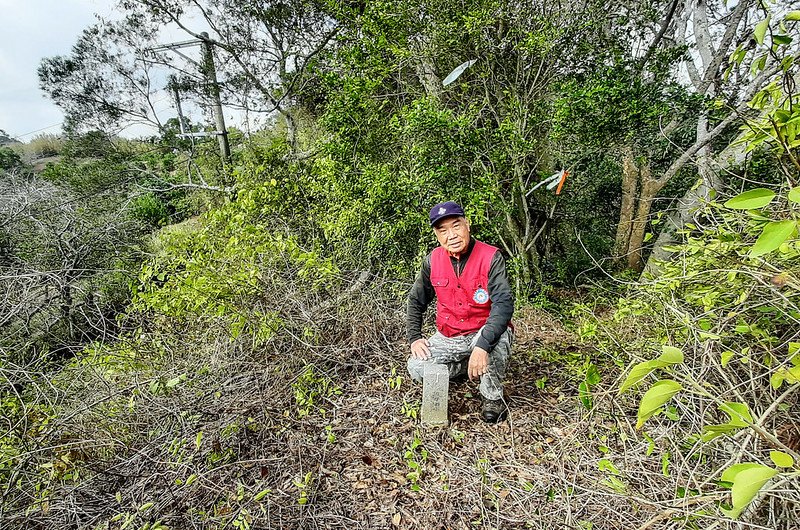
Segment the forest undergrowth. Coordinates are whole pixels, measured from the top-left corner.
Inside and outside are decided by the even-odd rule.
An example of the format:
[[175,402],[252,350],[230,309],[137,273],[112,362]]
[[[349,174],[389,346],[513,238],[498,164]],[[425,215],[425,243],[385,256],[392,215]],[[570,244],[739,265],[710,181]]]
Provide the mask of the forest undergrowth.
[[[4,480],[0,518],[6,528],[550,528],[761,528],[790,529],[799,516],[798,475],[785,468],[752,501],[735,522],[722,512],[731,507],[731,491],[719,474],[741,461],[770,467],[770,449],[788,455],[798,452],[797,384],[792,384],[792,356],[797,350],[796,249],[782,254],[785,285],[778,287],[753,268],[730,274],[721,257],[734,257],[742,242],[732,238],[727,249],[692,244],[691,236],[671,271],[644,287],[575,294],[557,304],[518,307],[513,361],[508,381],[509,421],[489,426],[479,420],[479,393],[472,382],[452,386],[450,404],[451,425],[445,429],[422,428],[418,416],[421,389],[406,378],[402,294],[408,285],[384,277],[344,271],[293,241],[257,229],[242,231],[227,222],[214,227],[213,215],[209,223],[165,232],[166,248],[143,269],[132,308],[122,320],[119,341],[92,345],[59,370],[27,371],[22,393],[3,401],[6,435],[0,470]],[[683,362],[656,367],[690,390],[677,394],[637,426],[639,399],[632,393],[617,395],[631,362],[656,357],[664,346],[681,349]],[[752,426],[738,424],[720,403],[745,402]],[[706,325],[712,307],[725,309],[725,316]],[[708,264],[687,275],[680,263]],[[232,251],[241,259],[226,262]]]

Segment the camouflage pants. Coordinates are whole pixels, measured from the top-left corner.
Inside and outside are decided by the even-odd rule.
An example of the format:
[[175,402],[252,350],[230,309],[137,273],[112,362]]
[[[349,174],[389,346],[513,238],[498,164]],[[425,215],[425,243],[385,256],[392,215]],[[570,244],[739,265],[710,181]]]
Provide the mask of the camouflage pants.
[[[432,363],[447,364],[451,379],[467,373],[469,358],[480,334],[480,330],[476,333],[464,336],[446,337],[438,332],[428,339],[431,355],[429,359],[422,360],[410,357],[407,364],[409,374],[414,381],[422,383],[425,365]],[[503,333],[499,342],[489,354],[489,371],[480,378],[480,393],[485,399],[496,400],[503,398],[502,380],[504,379],[513,341],[513,332],[509,329]]]

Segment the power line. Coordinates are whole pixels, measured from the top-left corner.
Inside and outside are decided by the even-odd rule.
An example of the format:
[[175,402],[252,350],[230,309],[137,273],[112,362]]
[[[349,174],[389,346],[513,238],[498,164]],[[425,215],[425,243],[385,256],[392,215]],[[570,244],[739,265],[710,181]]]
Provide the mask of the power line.
[[54,127],[61,126],[63,125],[63,121],[61,122],[26,133],[17,135],[12,135],[13,138],[20,138],[34,134]]

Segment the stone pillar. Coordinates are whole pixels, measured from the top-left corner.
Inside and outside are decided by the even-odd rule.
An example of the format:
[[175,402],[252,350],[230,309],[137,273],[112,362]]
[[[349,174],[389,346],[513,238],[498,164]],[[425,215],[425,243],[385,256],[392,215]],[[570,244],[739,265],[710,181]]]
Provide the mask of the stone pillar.
[[448,426],[448,403],[449,381],[449,371],[447,365],[434,363],[431,363],[425,366],[423,380],[423,389],[421,413],[421,421],[423,425],[434,426]]

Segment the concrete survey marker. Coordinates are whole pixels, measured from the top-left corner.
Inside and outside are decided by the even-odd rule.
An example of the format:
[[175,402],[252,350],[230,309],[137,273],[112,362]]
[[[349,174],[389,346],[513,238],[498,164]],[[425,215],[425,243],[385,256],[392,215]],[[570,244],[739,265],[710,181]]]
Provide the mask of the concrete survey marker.
[[426,425],[439,426],[448,426],[448,403],[449,381],[449,371],[447,365],[432,363],[425,366],[423,377],[423,388],[421,414],[421,422]]

